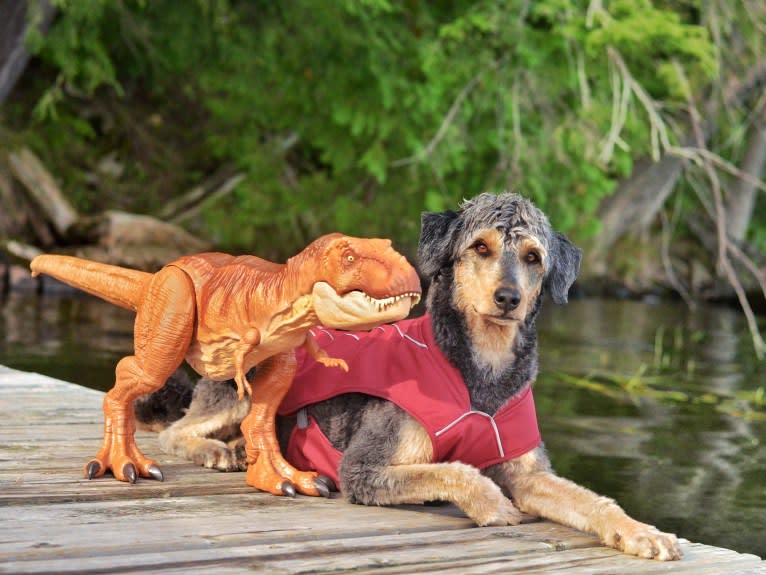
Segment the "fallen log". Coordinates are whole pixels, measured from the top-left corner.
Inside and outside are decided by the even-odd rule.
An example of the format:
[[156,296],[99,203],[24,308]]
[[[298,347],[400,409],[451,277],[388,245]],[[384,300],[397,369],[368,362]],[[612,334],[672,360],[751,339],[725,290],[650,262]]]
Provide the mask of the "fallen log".
[[54,246],[55,239],[48,223],[45,219],[16,185],[8,170],[6,162],[0,162],[0,237],[13,238],[45,247]]
[[19,151],[8,155],[8,164],[14,176],[25,188],[36,205],[44,215],[45,219],[51,223],[56,233],[61,237],[66,237],[69,228],[79,219],[79,215],[63,194],[54,179],[36,155],[25,147]]
[[[56,246],[55,251],[108,263],[150,271],[154,271],[181,256],[209,250],[212,244],[191,234],[179,226],[150,216],[112,210],[91,216],[80,216],[64,195],[40,160],[27,148],[7,155],[7,171],[0,166],[0,236],[19,241],[0,244],[0,250],[15,260],[29,260],[35,253],[17,246],[28,244],[50,251]],[[202,203],[213,194],[227,193],[239,181],[240,175],[231,170],[219,174],[215,184],[207,186],[203,195],[195,200]],[[200,204],[179,203],[180,215],[198,209]],[[14,185],[17,180],[22,186]]]
[[209,242],[198,238],[176,225],[162,221],[154,217],[113,210],[92,217],[83,219],[72,228],[72,234],[92,241],[74,247],[70,250],[77,256],[148,271],[155,271],[167,263],[181,256],[210,250],[211,246]]
[[38,247],[12,240],[2,243],[3,252],[12,256],[22,262],[28,262],[38,255],[44,253]]

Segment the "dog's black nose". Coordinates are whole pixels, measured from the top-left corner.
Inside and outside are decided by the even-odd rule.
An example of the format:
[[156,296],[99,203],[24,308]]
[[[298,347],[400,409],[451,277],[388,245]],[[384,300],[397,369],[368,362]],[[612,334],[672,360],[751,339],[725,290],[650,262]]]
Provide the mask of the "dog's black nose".
[[521,294],[518,289],[509,287],[500,287],[494,293],[494,301],[498,307],[505,313],[506,313],[517,308],[521,301]]

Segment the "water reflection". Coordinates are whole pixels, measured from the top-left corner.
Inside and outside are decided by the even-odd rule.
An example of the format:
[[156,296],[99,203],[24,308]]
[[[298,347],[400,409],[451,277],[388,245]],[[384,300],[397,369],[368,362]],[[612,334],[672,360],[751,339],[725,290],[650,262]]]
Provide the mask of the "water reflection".
[[[548,304],[540,317],[541,373],[535,390],[541,427],[556,470],[561,474],[618,500],[632,515],[689,539],[766,556],[766,422],[737,415],[751,405],[736,399],[737,394],[755,391],[766,382],[766,365],[755,360],[745,323],[735,310],[704,306],[692,312],[681,303],[649,304],[582,299],[561,307]],[[131,350],[133,313],[87,296],[38,298],[32,295],[10,294],[0,308],[0,364],[43,373],[99,389],[111,387],[115,362]],[[685,401],[661,399],[631,387],[612,383],[637,377],[636,381],[650,380],[653,389],[685,393]],[[591,381],[590,376],[600,385],[575,385],[572,380]],[[722,397],[731,398],[722,409]]]
[[101,390],[109,389],[113,383],[115,363],[132,349],[133,313],[86,295],[39,298],[33,295],[10,293],[2,302],[0,309],[0,363],[14,368],[39,372]]
[[[586,300],[572,303],[567,309],[547,309],[539,324],[542,370],[536,390],[544,436],[557,471],[616,498],[629,512],[664,529],[678,532],[686,538],[766,556],[766,423],[722,412],[720,397],[735,397],[739,392],[756,390],[765,383],[766,366],[755,359],[746,326],[736,311],[706,306],[692,312],[684,305]],[[669,402],[627,394],[615,397],[561,383],[557,373],[587,375],[597,369],[630,377],[638,373],[651,373],[658,386],[685,392],[689,400]]]

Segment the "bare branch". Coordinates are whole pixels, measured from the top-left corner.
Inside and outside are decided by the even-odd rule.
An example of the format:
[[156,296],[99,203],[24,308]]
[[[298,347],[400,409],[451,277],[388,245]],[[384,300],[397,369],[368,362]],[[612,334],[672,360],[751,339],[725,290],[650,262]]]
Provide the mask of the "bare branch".
[[[728,257],[728,240],[725,225],[725,212],[720,181],[711,161],[706,156],[703,166],[710,182],[714,200],[715,212],[715,220],[718,243],[718,264],[719,272],[725,275],[736,294],[746,318],[757,358],[763,359],[766,354],[766,344],[760,334],[755,316],[747,298],[745,291]],[[687,95],[689,111],[696,144],[701,149],[705,148],[705,140],[698,111],[692,96],[688,81],[682,68],[676,61],[675,67]]]
[[689,308],[695,308],[695,302],[676,275],[672,265],[669,253],[670,253],[671,231],[667,216],[664,211],[661,212],[662,232],[662,243],[661,256],[664,269],[667,277],[674,290],[679,293]]
[[520,82],[517,74],[514,79],[513,87],[512,110],[512,118],[514,145],[512,159],[512,168],[514,173],[518,174],[520,170],[521,154],[524,145],[521,127],[521,116],[519,104],[519,88]]
[[666,150],[666,153],[691,160],[697,165],[704,166],[707,162],[715,165],[732,175],[749,183],[762,191],[766,191],[766,183],[748,173],[743,171],[713,152],[706,148],[683,146],[684,147],[672,146]]
[[589,110],[591,106],[591,99],[590,88],[588,83],[587,74],[585,67],[585,58],[581,47],[577,44],[575,44],[576,58],[576,65],[578,81],[583,110]]
[[627,84],[628,89],[631,90],[647,113],[649,118],[651,132],[650,133],[652,145],[652,157],[654,161],[658,161],[663,151],[671,147],[668,131],[665,121],[662,118],[659,111],[660,107],[643,88],[643,86],[634,79],[622,57],[616,49],[610,46],[607,50],[610,60],[618,67],[623,83]]
[[590,0],[586,14],[586,28],[589,29],[593,28],[596,18],[608,21],[612,20],[611,15],[604,9],[602,0]]
[[616,62],[610,57],[610,78],[612,86],[612,105],[611,124],[610,131],[599,158],[602,163],[606,164],[610,161],[614,151],[614,147],[620,140],[620,135],[627,119],[628,108],[629,104],[633,81],[631,76],[618,67],[616,67]]
[[[727,251],[737,260],[751,273],[758,283],[766,299],[766,270],[761,270],[750,257],[746,255],[738,245],[727,238]],[[701,186],[691,174],[687,174],[687,181],[695,192],[702,206],[706,211],[711,220],[715,220],[716,217],[714,209],[709,203],[708,199],[705,197]]]
[[728,250],[756,279],[760,286],[765,298],[766,298],[766,271],[759,269],[753,260],[749,257],[733,242],[729,241],[727,245]]

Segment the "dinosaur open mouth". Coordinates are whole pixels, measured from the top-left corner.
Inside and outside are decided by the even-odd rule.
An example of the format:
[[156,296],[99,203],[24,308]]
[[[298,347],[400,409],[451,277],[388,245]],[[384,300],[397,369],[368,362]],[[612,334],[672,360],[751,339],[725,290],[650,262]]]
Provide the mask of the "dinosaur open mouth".
[[383,311],[387,308],[405,298],[409,298],[410,307],[414,307],[420,300],[420,294],[415,292],[410,292],[382,299],[376,299],[363,292],[360,291],[351,293],[359,293],[363,294],[367,301],[379,311]]
[[314,285],[312,296],[314,308],[322,324],[331,328],[361,330],[370,329],[378,325],[404,319],[409,313],[412,307],[420,301],[420,294],[416,292],[408,292],[380,299],[371,296],[361,291],[352,291],[343,295],[338,294],[330,285],[324,282],[319,282]]

